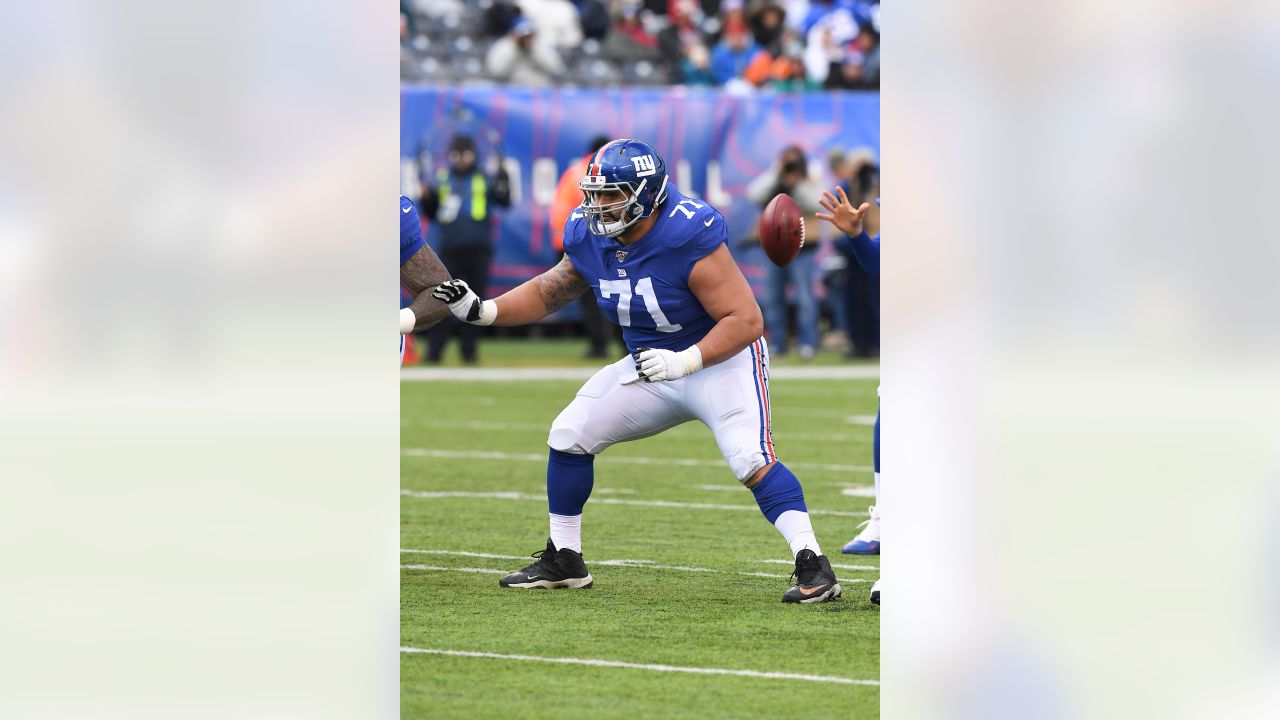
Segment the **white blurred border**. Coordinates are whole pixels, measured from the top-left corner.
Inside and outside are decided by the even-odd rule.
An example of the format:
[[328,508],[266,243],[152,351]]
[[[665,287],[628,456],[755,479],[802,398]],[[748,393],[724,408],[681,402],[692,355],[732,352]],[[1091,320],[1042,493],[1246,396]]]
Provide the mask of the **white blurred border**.
[[883,264],[884,572],[882,717],[889,718],[1252,718],[1280,716],[1276,572],[1280,419],[1280,338],[1277,334],[1280,252],[1270,221],[1277,151],[1277,11],[1259,4],[1093,2],[888,3],[885,9],[882,170],[888,233]]
[[6,561],[0,611],[0,717],[392,717],[398,714],[398,378],[392,345],[392,195],[397,191],[398,70],[396,9],[380,3],[181,3],[136,1],[7,4],[0,16],[0,358],[0,543]]

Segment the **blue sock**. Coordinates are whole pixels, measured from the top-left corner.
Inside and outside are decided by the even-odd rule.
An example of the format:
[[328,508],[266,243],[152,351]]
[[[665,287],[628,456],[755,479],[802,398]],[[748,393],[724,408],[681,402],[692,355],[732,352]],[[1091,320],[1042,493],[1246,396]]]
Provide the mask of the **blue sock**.
[[878,473],[881,471],[880,464],[880,410],[878,408],[873,437],[874,439],[873,449],[874,461],[874,472]]
[[774,523],[783,512],[790,510],[807,512],[802,489],[796,476],[780,462],[777,462],[751,490],[763,514],[770,523]]
[[547,494],[550,514],[573,516],[580,515],[593,487],[594,473],[593,469],[594,455],[565,453],[551,448],[547,468]]

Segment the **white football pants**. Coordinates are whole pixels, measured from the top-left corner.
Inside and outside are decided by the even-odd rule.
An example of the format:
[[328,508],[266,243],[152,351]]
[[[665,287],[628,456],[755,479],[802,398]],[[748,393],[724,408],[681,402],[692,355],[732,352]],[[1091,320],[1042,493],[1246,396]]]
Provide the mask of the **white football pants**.
[[622,383],[636,377],[634,360],[630,355],[598,371],[578,392],[574,400],[556,418],[549,433],[548,446],[563,452],[596,455],[617,443],[648,437],[690,420],[699,420],[710,428],[725,459],[739,482],[745,482],[761,467],[777,460],[770,429],[768,382],[768,350],[762,338],[728,360],[674,381]]

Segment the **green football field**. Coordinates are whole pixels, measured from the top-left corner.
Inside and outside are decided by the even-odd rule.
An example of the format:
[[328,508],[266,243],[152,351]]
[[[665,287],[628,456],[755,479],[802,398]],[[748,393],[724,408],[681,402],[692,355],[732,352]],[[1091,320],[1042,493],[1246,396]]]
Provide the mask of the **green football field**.
[[801,478],[817,535],[839,576],[845,595],[837,601],[814,605],[783,605],[792,566],[787,545],[728,471],[707,428],[695,422],[642,441],[616,446],[597,458],[595,489],[584,516],[584,555],[596,583],[587,590],[507,590],[497,586],[500,575],[523,567],[546,542],[545,464],[547,427],[582,383],[575,381],[402,382],[401,613],[401,697],[402,717],[624,717],[771,718],[799,716],[869,718],[878,717],[879,615],[868,599],[869,584],[878,577],[879,557],[841,556],[839,547],[853,535],[871,501],[871,420],[876,411],[876,380],[791,380],[773,378],[773,430],[781,459]]

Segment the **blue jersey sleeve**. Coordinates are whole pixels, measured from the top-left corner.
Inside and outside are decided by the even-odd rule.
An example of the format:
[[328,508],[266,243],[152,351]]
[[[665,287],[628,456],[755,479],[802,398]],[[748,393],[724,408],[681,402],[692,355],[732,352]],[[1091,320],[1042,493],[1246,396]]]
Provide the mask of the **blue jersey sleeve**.
[[408,197],[401,195],[400,200],[400,262],[402,266],[426,244],[422,234],[420,217],[416,207]]
[[860,235],[851,239],[853,253],[859,264],[868,274],[880,274],[880,234],[873,238],[863,231]]
[[570,251],[571,247],[576,251],[580,245],[585,241],[586,231],[586,226],[583,213],[579,209],[575,209],[568,218],[562,235],[562,247],[567,254]]
[[721,244],[727,244],[728,239],[726,226],[723,216],[713,210],[705,218],[699,217],[694,221],[702,225],[691,240],[688,266],[685,270],[684,275],[686,282],[696,263],[717,249]]

